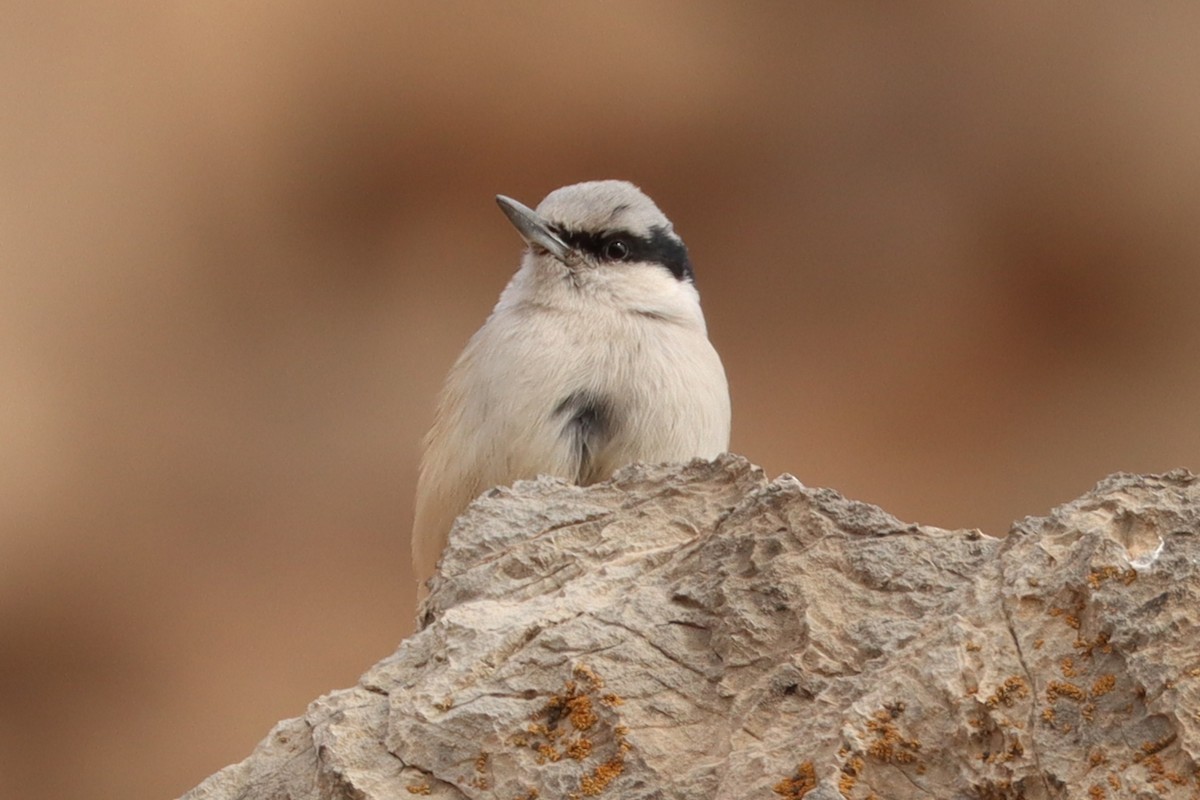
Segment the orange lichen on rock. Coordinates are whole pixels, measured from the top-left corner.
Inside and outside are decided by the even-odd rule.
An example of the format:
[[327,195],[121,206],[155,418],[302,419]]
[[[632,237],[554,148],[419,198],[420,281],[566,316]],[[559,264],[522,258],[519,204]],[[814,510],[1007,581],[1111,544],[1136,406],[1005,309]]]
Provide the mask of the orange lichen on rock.
[[799,800],[815,788],[817,784],[815,776],[815,767],[811,761],[805,761],[799,765],[794,775],[779,781],[773,788],[773,792],[786,800]]
[[627,741],[627,737],[629,730],[625,725],[619,725],[614,728],[614,734],[619,752],[623,755],[627,753],[632,749],[632,745]]
[[1017,676],[1010,676],[988,697],[986,704],[991,708],[997,708],[1002,705],[1006,707],[1012,707],[1017,699],[1023,698],[1029,695],[1028,685],[1024,678]]
[[542,743],[537,746],[538,757],[537,759],[539,764],[543,764],[547,762],[556,762],[560,760],[561,754],[554,746],[548,743]]
[[[526,743],[536,751],[537,764],[559,763],[567,760],[596,763],[606,757],[595,752],[603,743],[605,729],[597,712],[598,705],[613,707],[623,702],[617,695],[609,694],[601,698],[594,696],[604,685],[603,679],[587,666],[579,665],[573,669],[574,679],[564,681],[563,692],[551,696],[539,710],[532,715],[532,722],[527,726],[528,738],[522,733],[512,739]],[[566,793],[568,798],[599,795],[625,770],[624,757],[632,748],[627,739],[628,727],[614,724],[611,728],[613,736],[609,751],[613,756],[589,770],[586,764],[573,769],[587,770],[579,778],[579,791]]]
[[1106,674],[1100,676],[1095,680],[1091,689],[1090,694],[1094,699],[1109,693],[1115,688],[1116,682],[1115,676],[1111,674]]
[[1077,638],[1073,645],[1076,649],[1080,650],[1080,656],[1087,658],[1091,658],[1097,649],[1104,654],[1108,654],[1112,652],[1112,646],[1109,642],[1109,634],[1105,632],[1100,632],[1095,639],[1090,641],[1085,638]]
[[1181,787],[1186,784],[1188,778],[1175,771],[1168,770],[1161,757],[1155,753],[1144,757],[1134,758],[1146,768],[1150,782],[1160,794],[1166,791],[1166,781]]
[[867,729],[876,737],[867,747],[867,754],[881,762],[902,764],[914,762],[921,746],[919,740],[906,738],[900,734],[895,720],[904,709],[901,704],[894,709],[879,709],[867,723]]
[[1069,610],[1062,607],[1051,607],[1047,612],[1048,615],[1054,617],[1062,617],[1065,623],[1070,627],[1077,630],[1082,626],[1078,615],[1083,611],[1086,605],[1082,599],[1078,599],[1073,608]]
[[1060,697],[1065,697],[1078,702],[1084,702],[1087,698],[1087,692],[1081,688],[1073,684],[1062,681],[1051,681],[1046,690],[1047,702],[1054,703]]
[[410,794],[417,795],[431,795],[431,786],[427,783],[408,784],[405,788]]
[[1001,764],[1009,762],[1024,755],[1024,747],[1019,740],[1015,740],[1008,748],[995,751],[985,751],[980,754],[980,760],[986,763],[993,764]]
[[841,776],[839,779],[839,792],[845,797],[849,797],[865,765],[864,760],[859,756],[855,756],[842,765],[841,770]]
[[1170,734],[1152,742],[1146,742],[1141,745],[1141,753],[1134,758],[1135,762],[1159,752],[1176,740],[1176,734]]
[[590,729],[597,721],[597,717],[592,707],[591,697],[587,695],[580,695],[567,699],[568,717],[572,725],[576,730],[583,731]]
[[591,691],[597,691],[605,686],[605,682],[595,671],[583,664],[580,664],[575,666],[573,671],[576,677],[585,680],[588,684]]
[[1107,566],[1094,570],[1087,576],[1088,583],[1094,589],[1099,588],[1104,581],[1111,579],[1118,579],[1125,585],[1131,585],[1137,578],[1137,570],[1131,567],[1123,570],[1114,566]]
[[618,757],[610,760],[598,766],[590,773],[581,778],[581,791],[584,796],[596,796],[605,791],[610,783],[624,772],[624,761]]
[[593,745],[590,739],[584,738],[579,738],[569,743],[566,749],[566,753],[570,758],[581,761],[586,758],[591,754]]

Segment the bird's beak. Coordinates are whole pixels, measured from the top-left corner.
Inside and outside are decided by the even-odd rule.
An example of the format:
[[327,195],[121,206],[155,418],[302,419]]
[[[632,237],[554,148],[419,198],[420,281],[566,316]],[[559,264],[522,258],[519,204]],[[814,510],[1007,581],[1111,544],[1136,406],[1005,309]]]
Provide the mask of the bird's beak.
[[516,228],[521,236],[529,245],[538,247],[547,251],[557,259],[565,264],[572,264],[574,254],[572,248],[550,229],[549,224],[533,210],[517,201],[502,195],[497,195],[496,200],[501,209]]

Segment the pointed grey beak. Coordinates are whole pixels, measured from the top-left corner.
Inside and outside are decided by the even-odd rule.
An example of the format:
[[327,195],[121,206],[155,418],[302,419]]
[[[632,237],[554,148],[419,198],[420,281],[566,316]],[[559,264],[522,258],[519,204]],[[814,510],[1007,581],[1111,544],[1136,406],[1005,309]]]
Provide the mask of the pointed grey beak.
[[496,200],[501,209],[516,228],[526,243],[545,250],[566,265],[574,261],[573,249],[551,230],[546,222],[533,210],[517,201],[502,195],[497,195]]

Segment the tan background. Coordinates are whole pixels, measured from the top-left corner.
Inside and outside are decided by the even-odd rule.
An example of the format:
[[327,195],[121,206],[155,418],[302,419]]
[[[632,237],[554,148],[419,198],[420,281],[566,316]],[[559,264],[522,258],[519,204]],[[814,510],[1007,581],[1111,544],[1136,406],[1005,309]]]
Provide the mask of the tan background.
[[727,365],[735,403],[734,448],[767,467],[877,503],[908,519],[1003,533],[1011,520],[1074,497],[1110,471],[1200,467],[1200,269],[1200,6],[985,4],[767,4],[671,3],[401,5],[204,3],[84,4],[71,11],[36,2],[6,11],[0,42],[0,796],[170,798],[249,751],[277,719],[297,715],[314,696],[349,684],[411,629],[406,536],[419,446],[441,377],[516,265],[521,244],[491,199],[499,191],[534,205],[549,189],[582,179],[623,176],[641,184],[671,216],[691,247],[713,338]]

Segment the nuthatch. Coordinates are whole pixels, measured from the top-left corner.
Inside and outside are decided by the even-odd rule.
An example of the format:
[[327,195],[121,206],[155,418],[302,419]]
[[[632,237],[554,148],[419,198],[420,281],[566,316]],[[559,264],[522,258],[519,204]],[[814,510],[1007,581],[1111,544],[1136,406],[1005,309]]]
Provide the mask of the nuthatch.
[[550,193],[535,210],[501,195],[496,200],[528,246],[520,265],[485,324],[474,334],[447,377],[421,463],[412,540],[414,574],[422,587],[435,568],[454,520],[476,496],[492,487],[542,475],[558,476],[583,486],[609,478],[616,469],[633,462],[676,462],[698,457],[711,458],[728,449],[731,405],[723,365],[709,341],[687,249],[655,203],[629,182],[610,180],[573,184]]

